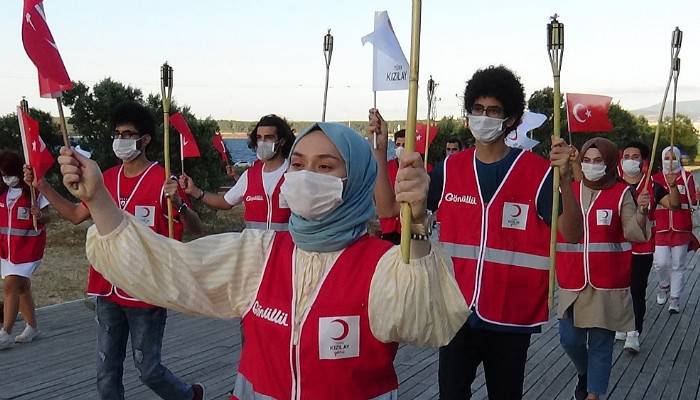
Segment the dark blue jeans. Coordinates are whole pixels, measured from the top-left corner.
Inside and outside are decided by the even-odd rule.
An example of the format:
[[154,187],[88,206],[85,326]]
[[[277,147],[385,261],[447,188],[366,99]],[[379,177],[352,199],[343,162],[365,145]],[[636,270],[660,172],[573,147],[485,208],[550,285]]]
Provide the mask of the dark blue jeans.
[[612,364],[612,358],[615,335],[615,331],[599,328],[578,328],[574,326],[571,314],[567,312],[566,318],[559,320],[560,343],[567,354],[575,365],[578,375],[587,375],[587,390],[589,394],[595,394],[601,396],[607,393]]
[[101,400],[124,400],[124,389],[122,381],[123,370],[127,341],[130,333],[134,363],[138,371],[140,380],[159,396],[164,399],[173,400],[191,400],[194,395],[192,386],[184,383],[169,370],[161,364],[161,347],[167,315],[166,308],[136,308],[124,307],[98,296],[96,303],[97,337],[97,361],[96,365],[98,394]]

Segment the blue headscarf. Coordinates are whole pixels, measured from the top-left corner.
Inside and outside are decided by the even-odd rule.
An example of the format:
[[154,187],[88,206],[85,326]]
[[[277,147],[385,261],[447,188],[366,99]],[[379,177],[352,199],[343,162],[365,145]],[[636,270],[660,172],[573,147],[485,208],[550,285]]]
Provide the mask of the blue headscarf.
[[375,214],[373,194],[377,171],[377,165],[367,140],[350,128],[344,125],[335,123],[315,123],[298,136],[292,148],[292,152],[301,139],[312,131],[320,129],[334,144],[344,160],[347,172],[347,177],[343,193],[343,203],[319,221],[307,220],[292,213],[289,222],[289,230],[296,245],[306,251],[328,252],[337,251],[345,248],[354,242],[366,232],[366,224]]

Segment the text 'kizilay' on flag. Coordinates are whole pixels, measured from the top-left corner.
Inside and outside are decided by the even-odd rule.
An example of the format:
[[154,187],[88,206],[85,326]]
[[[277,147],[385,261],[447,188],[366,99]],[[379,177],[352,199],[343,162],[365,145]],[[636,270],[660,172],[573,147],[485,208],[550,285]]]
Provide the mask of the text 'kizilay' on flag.
[[22,38],[25,51],[38,70],[39,89],[41,97],[55,98],[60,97],[62,92],[72,88],[72,83],[69,77],[55,41],[47,24],[42,0],[24,0],[22,23]]
[[24,154],[27,162],[32,168],[34,173],[34,182],[41,180],[54,163],[54,158],[40,136],[39,123],[33,119],[18,106],[17,113]]
[[613,130],[613,126],[609,119],[608,113],[612,98],[608,96],[584,94],[566,93],[566,100],[568,128],[569,132],[609,132]]

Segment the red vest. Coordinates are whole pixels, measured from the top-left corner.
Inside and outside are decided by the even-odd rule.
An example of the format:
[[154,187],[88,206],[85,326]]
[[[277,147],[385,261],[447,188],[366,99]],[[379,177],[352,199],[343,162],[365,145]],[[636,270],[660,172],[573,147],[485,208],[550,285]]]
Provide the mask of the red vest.
[[[681,209],[673,211],[665,208],[660,205],[656,208],[654,215],[656,222],[655,232],[659,233],[672,231],[683,232],[692,232],[692,222],[691,203],[696,201],[695,185],[692,174],[687,176],[685,171],[683,170],[676,180],[677,187],[680,193],[680,197]],[[653,180],[667,190],[669,189],[663,174],[660,172],[653,175]]]
[[[379,220],[382,234],[386,234],[394,232],[398,233],[402,232],[401,231],[400,217],[395,217],[391,218],[380,218]],[[399,169],[398,159],[392,159],[387,162],[387,173],[390,184],[393,190],[395,186],[396,177]]]
[[38,231],[34,230],[30,196],[23,192],[15,201],[11,208],[7,201],[8,190],[0,194],[0,258],[7,260],[15,264],[27,263],[42,260],[46,243],[46,231],[42,224],[38,224]]
[[[637,255],[653,254],[655,249],[654,238],[653,231],[650,239],[646,242],[640,243],[632,242],[632,254]],[[653,183],[651,181],[647,181],[647,191],[650,196],[650,201],[649,210],[652,210],[649,214],[650,219],[653,220],[654,214],[653,210],[656,210],[657,205],[655,199],[653,187]],[[637,197],[642,191],[642,185],[644,181],[644,177],[636,186],[634,192]]]
[[548,319],[547,299],[548,294],[549,246],[550,229],[537,214],[536,198],[550,169],[549,162],[530,152],[522,151],[514,162],[501,185],[488,204],[483,203],[477,178],[475,150],[471,148],[449,156],[445,162],[443,194],[438,209],[438,217],[440,221],[440,240],[445,251],[452,257],[456,279],[466,301],[481,319],[494,324],[529,327],[544,324]]
[[396,398],[398,382],[393,365],[398,343],[382,343],[375,338],[370,329],[368,311],[369,288],[378,262],[392,244],[366,236],[344,250],[321,282],[316,296],[310,299],[311,307],[301,320],[299,337],[294,340],[292,330],[295,320],[294,265],[295,247],[290,235],[285,232],[276,234],[259,289],[251,308],[243,317],[243,330],[245,341],[242,349],[239,370],[232,399],[243,400],[266,398],[281,400],[292,399],[331,399],[335,400],[354,399]]
[[[124,210],[138,218],[157,233],[166,236],[168,235],[168,229],[167,210],[164,206],[163,186],[165,178],[164,168],[154,162],[146,171],[137,177],[131,178],[125,178],[123,174],[121,164],[104,171],[103,176],[105,185],[116,204]],[[108,296],[118,304],[129,307],[152,307],[152,305],[140,301],[114,285],[107,280],[91,266],[89,270],[87,291],[88,295],[101,296]],[[182,223],[174,220],[174,236],[175,240],[181,240],[183,231]],[[126,185],[128,179],[131,184]]]
[[[620,289],[629,287],[631,278],[631,245],[624,237],[620,211],[622,206],[623,197],[629,188],[627,184],[618,182],[612,187],[598,192],[587,212],[582,209],[584,226],[584,242],[574,244],[564,242],[560,236],[557,245],[556,274],[559,285],[562,289],[573,291],[579,291],[583,289],[589,284],[596,289]],[[571,184],[574,193],[579,199],[579,204],[582,204],[581,193],[581,182],[576,182]]]
[[275,187],[271,197],[266,195],[263,182],[263,162],[257,160],[247,171],[247,187],[243,201],[245,209],[244,218],[246,222],[246,227],[252,229],[256,229],[282,231],[288,231],[288,221],[291,215],[290,208],[280,208],[280,189],[284,181],[284,177],[281,178]]

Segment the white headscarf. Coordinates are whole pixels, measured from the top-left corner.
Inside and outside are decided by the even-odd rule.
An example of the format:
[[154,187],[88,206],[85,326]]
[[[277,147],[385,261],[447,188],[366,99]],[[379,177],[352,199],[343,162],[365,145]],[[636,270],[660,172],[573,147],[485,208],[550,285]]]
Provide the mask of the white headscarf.
[[[675,163],[672,163],[673,168],[672,173],[676,173],[680,172],[682,168],[681,161],[681,153],[679,148],[675,146],[667,146],[662,152],[662,164],[664,164],[664,158],[667,153],[672,150],[675,156]],[[662,168],[664,173],[670,172],[665,169],[667,168]]]

